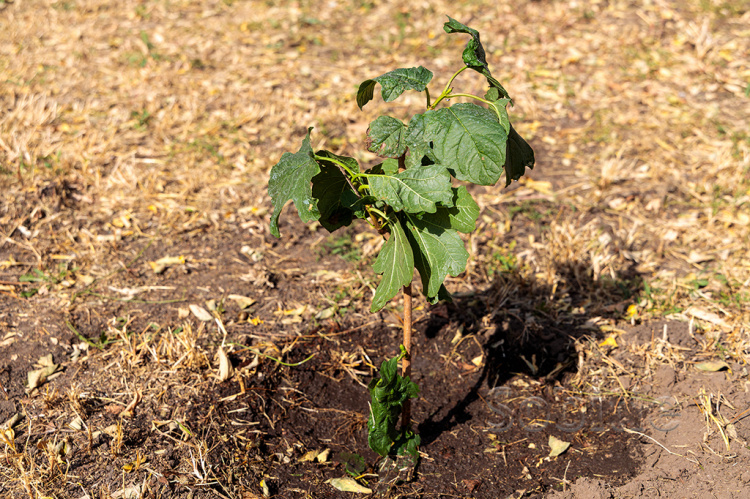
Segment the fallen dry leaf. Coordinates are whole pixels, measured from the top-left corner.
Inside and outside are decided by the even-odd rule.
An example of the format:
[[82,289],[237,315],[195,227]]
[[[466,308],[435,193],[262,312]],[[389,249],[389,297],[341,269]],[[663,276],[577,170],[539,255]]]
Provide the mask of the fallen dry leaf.
[[218,377],[221,382],[225,381],[231,378],[234,373],[234,369],[225,352],[224,351],[223,347],[220,346],[218,350],[217,354],[219,358],[219,370]]
[[84,424],[83,419],[79,416],[76,417],[67,425],[71,428],[75,430],[79,431],[83,430]]
[[110,413],[108,414],[116,415],[120,414],[123,410],[124,409],[122,405],[112,403],[114,404],[109,404],[105,406],[104,407],[105,412]]
[[135,391],[134,398],[122,412],[119,413],[120,417],[133,417],[135,409],[142,399],[142,395],[140,391],[136,389]]
[[692,316],[698,319],[706,321],[724,328],[731,328],[718,314],[701,309],[697,307],[689,307],[685,312],[687,315]]
[[14,442],[15,435],[15,431],[11,428],[7,428],[9,429],[0,429],[0,432],[2,432],[2,438],[7,441],[6,442],[6,443],[10,443]]
[[305,462],[313,462],[320,453],[320,450],[312,450],[307,452],[300,458],[298,462],[302,463]]
[[338,490],[346,492],[350,492],[370,494],[372,493],[372,490],[361,485],[352,478],[348,477],[342,478],[333,478],[326,481],[328,483]]
[[284,310],[279,313],[279,311],[275,312],[276,315],[285,315],[298,316],[302,315],[305,311],[306,309],[306,305],[302,305],[294,309],[290,309]]
[[324,463],[327,461],[330,454],[330,449],[325,449],[325,450],[321,452],[316,456],[316,460],[320,463]]
[[315,320],[316,319],[322,320],[330,318],[334,316],[336,312],[336,307],[333,306],[320,310],[315,316]]
[[716,360],[718,361],[708,361],[700,363],[695,365],[696,369],[707,372],[715,372],[723,370],[729,370],[730,366],[726,362]]
[[257,301],[249,297],[244,296],[235,294],[230,294],[227,298],[236,302],[241,309],[248,308]]
[[13,332],[7,332],[0,343],[0,347],[10,346],[9,345],[16,341],[16,339],[17,333]]
[[60,367],[59,365],[52,362],[52,355],[50,354],[41,358],[40,359],[39,364],[43,366],[42,368],[28,372],[27,379],[28,380],[27,384],[26,393],[30,394],[34,391],[46,381],[48,377],[57,372]]
[[551,450],[548,457],[552,458],[557,456],[563,453],[570,447],[570,443],[561,440],[550,434],[549,438],[548,443],[551,448]]
[[129,473],[138,470],[141,466],[145,466],[149,464],[146,456],[141,455],[139,451],[136,456],[136,459],[124,465],[122,468],[124,471]]
[[205,322],[212,321],[213,317],[208,311],[201,307],[197,305],[192,304],[188,306],[190,310],[200,321]]
[[467,488],[469,493],[473,493],[476,488],[482,483],[481,480],[471,479],[463,479],[462,481],[463,485]]
[[40,357],[39,362],[38,360],[38,365],[44,367],[54,366],[55,364],[54,363],[52,354],[47,354],[47,355]]
[[136,499],[141,497],[141,487],[140,483],[130,487],[126,487],[115,492],[110,495],[114,499]]
[[692,263],[701,263],[714,260],[713,256],[706,254],[700,253],[696,251],[691,251],[688,257],[688,261]]
[[617,343],[614,335],[610,335],[603,341],[599,343],[600,348],[601,347],[605,347],[609,349],[617,348],[618,344]]
[[150,262],[149,263],[152,269],[155,274],[159,274],[164,272],[169,266],[184,264],[186,260],[184,256],[170,257],[172,256],[167,256],[158,260]]
[[525,186],[542,194],[549,195],[554,194],[552,183],[548,181],[538,181],[533,179],[529,177],[523,177],[523,182],[522,182]]

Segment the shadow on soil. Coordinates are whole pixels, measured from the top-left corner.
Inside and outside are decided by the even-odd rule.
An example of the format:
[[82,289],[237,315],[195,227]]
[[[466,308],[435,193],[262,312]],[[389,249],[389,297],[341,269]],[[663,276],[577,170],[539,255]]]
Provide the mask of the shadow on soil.
[[599,341],[602,334],[595,324],[600,319],[621,319],[629,303],[643,292],[643,279],[632,267],[616,276],[596,279],[591,275],[589,262],[564,263],[557,268],[557,273],[561,278],[556,289],[535,279],[525,279],[516,271],[499,273],[490,287],[475,294],[455,296],[453,303],[437,305],[422,328],[426,339],[435,338],[441,330],[452,323],[466,334],[475,333],[480,337],[485,357],[481,373],[465,397],[441,417],[441,410],[434,411],[417,428],[424,445],[428,445],[442,434],[472,419],[468,407],[479,399],[480,388],[486,384],[489,389],[502,386],[518,374],[524,374],[547,385],[552,385],[567,374],[575,375],[577,368],[576,340],[586,336]]

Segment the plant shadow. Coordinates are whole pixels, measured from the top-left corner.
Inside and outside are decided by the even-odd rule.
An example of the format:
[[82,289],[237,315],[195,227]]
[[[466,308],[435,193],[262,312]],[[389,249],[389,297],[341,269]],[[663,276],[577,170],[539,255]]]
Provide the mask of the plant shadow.
[[620,273],[596,279],[592,275],[590,262],[582,260],[575,262],[566,262],[556,266],[557,286],[524,276],[515,269],[497,274],[489,287],[479,292],[455,296],[453,303],[440,304],[433,307],[427,319],[417,326],[427,342],[434,340],[441,334],[454,334],[453,330],[462,329],[462,335],[475,334],[483,350],[482,367],[477,379],[465,396],[446,411],[447,407],[439,407],[418,425],[418,429],[423,445],[428,445],[441,435],[470,420],[469,406],[480,399],[480,389],[503,386],[518,374],[523,374],[552,386],[567,375],[575,375],[578,367],[576,341],[586,336],[596,340],[604,335],[596,324],[603,319],[623,319],[628,307],[644,290],[642,278],[632,265]]

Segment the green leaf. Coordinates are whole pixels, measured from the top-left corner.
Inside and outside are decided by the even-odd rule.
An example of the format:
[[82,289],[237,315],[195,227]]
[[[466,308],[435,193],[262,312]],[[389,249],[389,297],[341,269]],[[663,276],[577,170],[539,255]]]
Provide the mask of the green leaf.
[[25,274],[19,277],[18,280],[20,282],[41,282],[49,280],[45,274],[41,271],[37,269],[32,269],[32,273]]
[[515,130],[511,125],[507,143],[506,160],[504,164],[506,175],[506,186],[510,184],[513,180],[518,180],[525,172],[525,168],[533,169],[535,162],[534,151],[529,145]]
[[354,453],[342,452],[337,456],[337,460],[343,463],[346,472],[354,477],[358,477],[368,468],[365,459],[361,455]]
[[314,158],[314,154],[310,145],[310,127],[300,149],[297,153],[284,153],[278,163],[272,167],[268,185],[268,190],[274,209],[271,217],[270,226],[271,233],[276,237],[280,237],[278,226],[279,215],[287,201],[293,200],[302,221],[306,223],[316,220],[321,216],[312,193],[312,178],[320,172],[320,166]]
[[449,21],[444,23],[444,31],[449,34],[454,33],[463,33],[471,35],[472,39],[467,44],[462,55],[463,60],[466,65],[470,67],[475,67],[479,66],[486,67],[486,55],[480,40],[480,35],[478,31],[463,24],[447,15]]
[[367,149],[381,157],[386,158],[398,158],[405,152],[406,148],[405,140],[406,126],[400,121],[389,116],[380,116],[370,124],[367,133]]
[[499,123],[495,112],[471,103],[460,103],[447,108],[443,108],[425,113],[426,126],[425,139],[433,142],[433,150],[438,162],[444,165],[458,179],[481,185],[494,185],[502,175],[506,157],[506,143],[508,135],[503,125]]
[[455,231],[469,233],[474,230],[480,209],[464,185],[453,189],[453,207],[439,207],[435,214],[426,214],[421,217],[406,215],[409,241],[412,246],[415,264],[423,284],[423,292],[433,304],[440,300],[451,300],[450,294],[444,286],[443,281],[448,273],[455,276],[464,271],[468,257],[463,242]]
[[506,98],[487,98],[497,94],[497,89],[491,88],[485,96],[485,99],[491,102],[491,106],[498,117],[500,123],[508,134],[510,131],[510,122],[506,107],[510,100]]
[[484,75],[491,87],[496,89],[502,97],[509,99],[512,104],[512,101],[508,93],[499,82],[490,73],[486,59],[486,54],[480,40],[480,35],[478,31],[467,26],[448,16],[449,22],[444,23],[444,29],[446,33],[464,33],[472,36],[462,54],[463,62],[470,68]]
[[493,77],[490,72],[488,68],[483,68],[480,72],[484,75],[491,87],[497,89],[502,97],[508,99],[511,105],[513,105],[513,101],[508,93],[500,83],[500,82]]
[[436,296],[432,297],[428,297],[430,304],[434,305],[440,301],[453,302],[452,296],[443,283],[440,288]]
[[399,170],[399,163],[397,159],[388,158],[384,160],[384,162],[373,167],[365,173],[371,174],[392,176],[397,174]]
[[515,130],[510,123],[508,116],[506,107],[510,99],[501,98],[497,89],[491,87],[486,94],[485,99],[491,101],[497,115],[499,116],[501,124],[508,133],[508,137],[506,153],[506,161],[504,165],[506,176],[506,186],[510,184],[512,180],[518,180],[525,172],[526,167],[533,169],[535,163],[534,152],[528,144]]
[[426,215],[427,218],[444,227],[468,234],[474,231],[476,227],[476,221],[479,215],[480,210],[477,204],[465,186],[460,186],[457,188],[453,188],[453,207],[440,207],[434,215]]
[[[319,161],[320,173],[312,178],[312,195],[317,201],[317,206],[320,214],[319,223],[331,233],[341,227],[350,225],[354,216],[351,208],[344,202],[352,197],[359,198],[352,188],[346,176],[336,164],[326,161]],[[359,171],[357,161],[352,158],[336,155],[328,151],[318,151],[316,155],[320,157],[328,157],[339,161],[349,166],[352,171]]]
[[412,282],[414,263],[412,250],[400,221],[393,217],[390,224],[390,236],[382,248],[373,266],[373,270],[379,274],[383,274],[381,281],[376,290],[371,306],[371,312],[376,312],[384,307],[386,303],[394,297],[402,287]]
[[360,109],[371,100],[372,100],[376,83],[380,83],[382,88],[381,91],[382,98],[387,102],[391,102],[400,96],[405,90],[415,90],[420,92],[424,91],[427,85],[432,80],[433,73],[421,66],[412,68],[400,68],[384,74],[373,79],[368,79],[361,83],[357,93],[356,101]]
[[410,455],[413,459],[415,463],[419,456],[417,447],[420,445],[421,441],[420,437],[411,430],[407,430],[401,436],[393,445],[393,449],[397,455]]
[[447,208],[440,208],[436,214],[426,214],[421,217],[411,214],[405,214],[407,231],[413,254],[414,264],[419,272],[423,287],[423,292],[432,302],[440,298],[439,293],[447,275],[456,276],[465,270],[469,255],[456,229],[451,226],[457,217],[450,214]]
[[424,157],[427,156],[431,165],[437,162],[434,155],[429,141],[425,140],[425,118],[423,114],[416,114],[411,119],[408,125],[405,138],[405,142],[408,149],[405,160],[405,165],[407,169],[422,166]]
[[[426,212],[431,213],[435,212],[437,203],[450,205],[452,198],[450,175],[444,165],[437,164],[427,166],[411,168],[396,174],[368,175],[368,180],[370,187],[370,194],[376,198],[384,201],[395,211],[404,211],[412,213]],[[395,160],[387,160],[384,165],[390,161]]]
[[391,453],[394,442],[401,441],[406,437],[412,444],[400,445],[416,451],[416,447],[419,443],[419,437],[410,432],[403,436],[396,426],[403,404],[409,398],[418,397],[419,387],[407,377],[403,377],[397,374],[398,362],[403,357],[403,353],[382,363],[380,370],[380,378],[374,378],[368,385],[371,395],[371,412],[368,421],[368,443],[371,449],[380,455],[385,456]]
[[351,211],[354,217],[361,219],[365,219],[369,217],[369,215],[366,210],[366,206],[375,204],[378,200],[372,196],[364,196],[360,197],[353,191],[344,191],[341,198],[342,207],[343,206]]

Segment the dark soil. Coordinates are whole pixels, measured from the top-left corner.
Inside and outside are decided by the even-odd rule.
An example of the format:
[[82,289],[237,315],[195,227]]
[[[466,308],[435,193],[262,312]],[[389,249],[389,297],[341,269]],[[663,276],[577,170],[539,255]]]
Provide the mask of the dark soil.
[[[263,484],[276,497],[295,497],[304,492],[317,497],[349,497],[323,482],[346,475],[355,454],[365,458],[364,481],[377,486],[376,455],[367,447],[366,430],[369,397],[365,386],[382,360],[395,354],[400,338],[396,309],[355,323],[348,317],[285,323],[274,314],[282,303],[315,302],[317,289],[308,279],[316,270],[343,268],[348,264],[336,255],[323,257],[306,250],[310,242],[295,241],[284,248],[286,273],[267,264],[277,243],[227,231],[213,241],[199,236],[137,248],[119,248],[112,260],[126,262],[125,271],[102,271],[102,291],[160,285],[139,302],[114,300],[112,296],[80,287],[74,303],[61,311],[59,296],[40,292],[26,300],[3,300],[1,308],[6,329],[17,333],[2,349],[0,372],[5,398],[0,404],[0,422],[19,412],[26,417],[14,436],[33,456],[46,450],[47,442],[65,440],[72,448],[65,457],[66,473],[43,472],[58,497],[79,497],[82,489],[127,490],[122,481],[161,497],[213,497],[213,490],[228,497],[242,489],[263,495]],[[637,436],[622,431],[622,426],[639,427],[644,409],[610,394],[591,400],[576,385],[577,345],[588,331],[583,319],[558,323],[543,311],[502,306],[500,289],[514,276],[500,274],[491,288],[457,296],[454,303],[428,307],[418,300],[413,378],[422,389],[412,414],[422,440],[420,462],[412,475],[391,486],[389,495],[415,497],[503,497],[524,491],[529,497],[555,490],[577,476],[604,477],[609,484],[621,484],[636,473],[641,452]],[[229,299],[222,315],[229,333],[224,342],[236,345],[229,357],[238,375],[220,384],[204,361],[178,367],[157,352],[164,335],[186,335],[177,309],[232,293],[259,296],[251,314],[266,321],[253,327]],[[63,371],[29,397],[24,391],[27,375],[41,356],[51,353]],[[208,362],[223,337],[212,322],[201,325],[191,314],[192,331],[206,329],[196,342]],[[167,255],[188,255],[188,262],[155,275],[145,262]],[[128,419],[120,415],[136,387],[145,395]],[[551,434],[572,445],[560,456],[549,458]],[[252,263],[240,249],[247,245],[268,250],[264,259]],[[92,432],[72,430],[68,425],[78,412]],[[320,462],[300,461],[307,452],[329,450]],[[236,278],[249,272],[264,278],[248,284]],[[299,366],[287,367],[255,353],[263,353]],[[139,456],[146,462],[124,476],[123,468],[138,462]],[[80,352],[84,338],[100,347]]]

